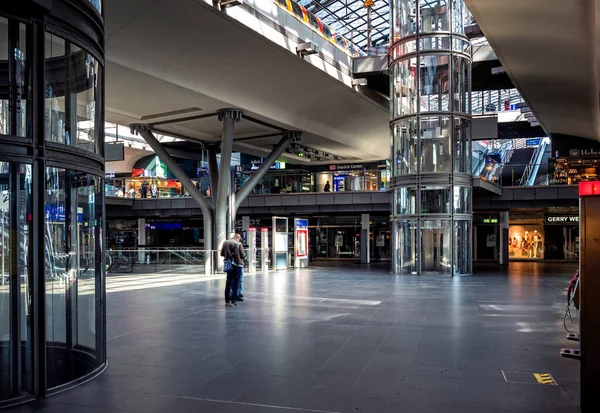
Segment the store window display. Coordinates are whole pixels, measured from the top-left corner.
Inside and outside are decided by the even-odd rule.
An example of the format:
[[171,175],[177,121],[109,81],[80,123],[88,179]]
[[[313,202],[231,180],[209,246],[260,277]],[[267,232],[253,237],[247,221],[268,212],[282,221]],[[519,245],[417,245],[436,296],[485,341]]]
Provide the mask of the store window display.
[[540,259],[544,259],[544,227],[541,225],[511,225],[509,228],[509,258],[517,260]]

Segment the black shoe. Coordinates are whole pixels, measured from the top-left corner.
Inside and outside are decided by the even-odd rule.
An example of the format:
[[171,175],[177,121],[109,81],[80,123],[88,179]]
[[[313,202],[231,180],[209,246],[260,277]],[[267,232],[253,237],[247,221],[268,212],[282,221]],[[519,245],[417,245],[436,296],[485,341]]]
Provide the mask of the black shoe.
[[241,298],[245,298],[243,294],[239,294],[239,296],[237,297]]
[[238,301],[243,302],[244,300],[241,296],[240,297],[236,297],[235,301]]

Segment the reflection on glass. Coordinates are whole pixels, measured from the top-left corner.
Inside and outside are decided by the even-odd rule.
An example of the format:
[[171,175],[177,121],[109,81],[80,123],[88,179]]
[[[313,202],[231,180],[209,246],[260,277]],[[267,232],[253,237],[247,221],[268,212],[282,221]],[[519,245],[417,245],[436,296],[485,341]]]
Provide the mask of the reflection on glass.
[[421,33],[430,32],[449,31],[449,23],[448,0],[439,0],[435,1],[427,0],[419,0],[420,13],[419,20],[419,30]]
[[47,377],[49,388],[69,382],[90,372],[103,363],[97,357],[96,315],[101,301],[97,299],[97,281],[102,275],[99,248],[99,228],[101,224],[101,179],[89,174],[71,171],[60,168],[46,168],[45,223],[46,232],[45,236],[46,308],[46,331],[48,360]]
[[80,148],[91,152],[100,153],[99,143],[102,130],[99,117],[101,104],[99,92],[100,72],[101,68],[98,61],[89,53],[75,45],[53,34],[46,33],[46,76],[45,135],[47,140]]
[[29,74],[29,66],[26,59],[27,50],[26,45],[27,34],[25,25],[19,22],[18,27],[18,35],[14,36],[14,67],[15,65],[13,84],[15,85],[16,103],[16,126],[15,136],[28,137],[28,119],[27,114],[28,88],[30,83]]
[[469,173],[471,172],[471,162],[472,160],[470,144],[470,128],[471,122],[468,120],[460,118],[454,118],[453,138],[454,152],[454,172]]
[[[32,391],[32,361],[30,319],[31,297],[29,288],[31,276],[29,272],[28,252],[29,244],[29,230],[27,218],[31,203],[31,167],[27,165],[17,165],[6,162],[0,162],[0,367],[0,401],[12,398]],[[13,336],[11,332],[12,322],[20,325],[19,336]],[[11,215],[14,207],[16,214]],[[19,364],[12,364],[17,359]],[[15,270],[12,264],[16,263]]]
[[59,37],[52,34],[46,33],[45,38],[45,126],[44,128],[46,140],[59,143],[66,143],[67,140],[65,106],[66,80],[67,76],[65,63],[66,59],[65,52],[65,41]]
[[[6,82],[5,87],[0,87],[0,134],[11,135],[26,137],[28,133],[27,105],[30,82],[29,75],[30,71],[26,58],[26,25],[0,17],[0,74],[4,74]],[[15,109],[12,113],[11,99],[15,99]],[[9,88],[9,84],[15,86]],[[9,36],[12,41],[9,43]],[[12,44],[13,49],[9,49]]]
[[421,269],[423,273],[452,274],[452,257],[451,253],[452,249],[452,228],[450,220],[423,220],[421,234],[422,252]]
[[[4,87],[0,89],[0,134],[4,134],[6,135],[10,134],[10,99],[9,92],[10,88]],[[8,69],[9,44],[8,39],[8,20],[0,16],[0,66],[6,67]],[[6,70],[6,74],[8,75],[8,70]]]
[[420,112],[433,111],[449,111],[449,92],[448,88],[449,74],[449,55],[421,55],[420,80]]
[[449,50],[451,47],[451,40],[449,36],[446,35],[442,36],[430,36],[419,39],[419,47],[420,51],[441,50]]
[[10,230],[10,164],[6,162],[0,162],[0,240],[1,244],[0,249],[1,268],[0,293],[0,367],[0,400],[8,399],[13,396],[11,370],[10,368],[11,364],[14,345],[13,344],[14,339],[11,335],[11,318],[16,316],[11,311],[10,268],[10,239],[11,235]]
[[454,274],[460,275],[463,274],[471,274],[471,261],[470,256],[472,252],[471,233],[471,221],[461,220],[457,220],[454,224],[454,236],[455,240],[454,251]]
[[421,213],[426,214],[435,214],[439,213],[450,214],[450,210],[451,194],[450,187],[440,187],[436,186],[432,187],[427,187],[425,186],[421,188]]
[[453,33],[460,34],[465,34],[465,28],[469,23],[469,16],[470,14],[463,0],[452,0],[452,29]]
[[462,187],[456,186],[453,188],[454,200],[454,213],[459,214],[467,214],[471,213],[471,209],[470,194],[471,189],[468,187]]
[[402,274],[412,274],[418,271],[417,235],[418,227],[417,220],[404,220],[395,222],[396,230],[397,253],[396,272]]
[[95,144],[98,139],[98,135],[101,125],[96,126],[98,113],[97,106],[99,95],[99,62],[89,54],[72,44],[72,55],[71,53],[72,66],[75,66],[78,76],[77,85],[75,89],[74,100],[69,103],[76,107],[76,139],[75,146],[82,149],[92,152],[96,152]]
[[416,205],[417,189],[415,188],[397,188],[395,200],[396,200],[396,206],[395,213],[399,215],[406,214],[417,214],[417,209]]
[[413,118],[399,120],[394,127],[394,147],[396,151],[395,156],[394,165],[395,175],[406,174],[412,174],[417,173],[417,128],[416,124],[417,120]]
[[393,86],[395,99],[393,99],[393,116],[395,117],[417,113],[417,80],[416,75],[417,71],[416,66],[416,58],[412,58],[401,62],[393,67]]
[[420,122],[421,128],[420,132],[421,134],[420,156],[421,162],[421,172],[451,172],[452,168],[451,141],[450,137],[451,131],[450,117],[422,117]]
[[471,67],[469,60],[459,56],[454,56],[453,69],[454,74],[453,79],[453,110],[456,112],[462,112],[468,114],[470,113],[470,106],[469,91]]
[[395,0],[395,6],[393,9],[394,12],[392,16],[393,42],[398,40],[404,37],[412,35],[416,33],[416,15],[414,12],[416,8],[416,0]]

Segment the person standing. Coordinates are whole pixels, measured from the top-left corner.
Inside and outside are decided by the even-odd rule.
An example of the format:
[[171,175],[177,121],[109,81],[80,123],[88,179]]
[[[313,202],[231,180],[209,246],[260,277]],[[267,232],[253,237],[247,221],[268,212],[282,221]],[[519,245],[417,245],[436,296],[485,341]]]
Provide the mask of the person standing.
[[236,233],[234,237],[238,243],[241,259],[239,263],[234,262],[233,264],[237,269],[238,272],[236,278],[237,278],[236,301],[244,301],[243,288],[243,276],[246,256],[241,239],[241,235]]
[[324,192],[330,192],[330,185],[329,181],[327,181],[324,187]]
[[241,240],[241,236],[239,234],[235,234],[232,238],[224,242],[220,252],[225,261],[231,260],[231,267],[227,272],[227,279],[225,289],[225,303],[227,307],[235,306],[237,301],[243,301],[243,298],[238,297],[238,285],[241,274],[240,268],[243,269],[245,254],[243,246],[239,240]]
[[142,198],[147,198],[148,190],[148,182],[144,179],[140,187],[140,193]]

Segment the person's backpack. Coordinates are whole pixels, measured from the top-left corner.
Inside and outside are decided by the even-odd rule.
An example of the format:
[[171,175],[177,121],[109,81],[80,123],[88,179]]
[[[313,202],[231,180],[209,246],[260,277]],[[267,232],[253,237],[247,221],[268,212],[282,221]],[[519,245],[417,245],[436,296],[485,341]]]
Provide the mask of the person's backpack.
[[[230,259],[224,259],[224,271],[227,272],[232,271],[233,269],[233,258],[228,258]],[[230,252],[232,256],[233,257],[235,250],[235,249],[237,246],[237,241],[235,245],[234,243],[233,249],[230,249]]]

